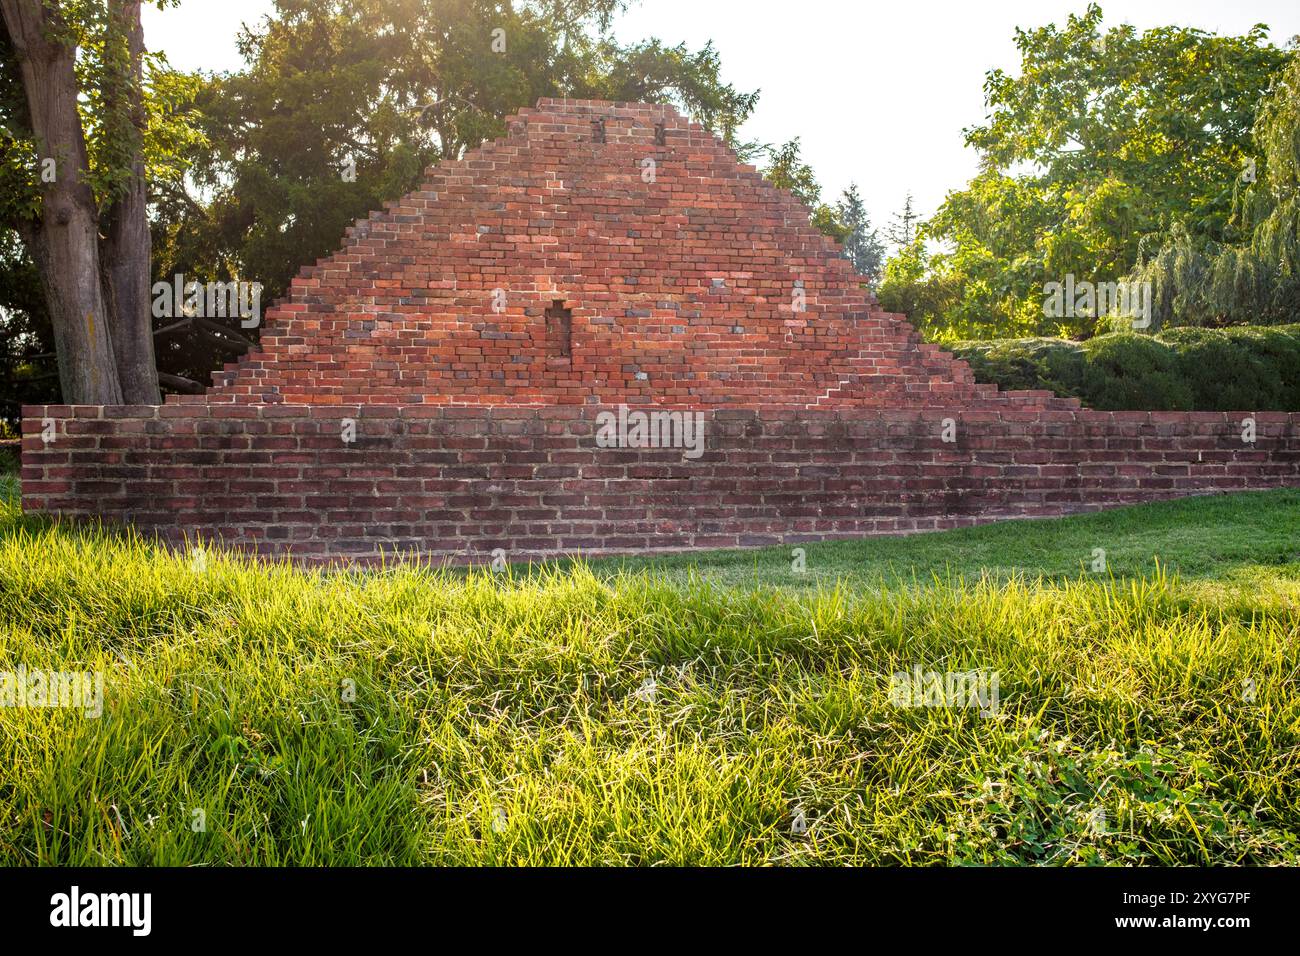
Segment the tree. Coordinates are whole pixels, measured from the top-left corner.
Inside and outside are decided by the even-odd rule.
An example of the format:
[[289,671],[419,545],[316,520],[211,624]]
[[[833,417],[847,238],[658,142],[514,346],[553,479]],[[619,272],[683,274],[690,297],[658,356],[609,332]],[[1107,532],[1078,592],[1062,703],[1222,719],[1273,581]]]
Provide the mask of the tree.
[[1140,249],[1178,225],[1199,244],[1234,240],[1233,196],[1240,174],[1254,150],[1251,132],[1264,94],[1287,56],[1266,41],[1267,28],[1260,24],[1242,36],[1218,36],[1185,27],[1160,27],[1140,33],[1128,24],[1102,32],[1102,10],[1094,4],[1064,24],[1015,31],[1022,64],[1015,75],[995,69],[987,74],[984,88],[989,120],[965,132],[966,142],[981,153],[981,170],[965,189],[951,193],[923,231],[941,250],[928,262],[933,274],[960,291],[945,315],[928,321],[985,335],[1056,333],[1087,336],[1098,327],[1097,316],[1048,319],[1041,308],[1043,283],[1074,275],[1078,280],[1121,281],[1137,263]]
[[1085,317],[1047,322],[1039,292],[1050,275],[1041,256],[1033,254],[1057,220],[1057,208],[1033,182],[987,169],[976,176],[965,190],[951,193],[935,215],[918,229],[918,235],[935,247],[927,275],[946,291],[944,296],[922,296],[925,301],[944,304],[943,316],[931,315],[919,320],[921,325],[945,329],[944,338],[1048,334],[1076,334],[1091,321]]
[[1153,326],[1294,322],[1300,313],[1300,51],[1296,51],[1260,108],[1254,132],[1257,155],[1248,160],[1238,179],[1233,227],[1242,240],[1225,242],[1197,236],[1182,223],[1176,223],[1149,254],[1145,248],[1129,281],[1151,283],[1153,294]]
[[824,234],[843,242],[850,231],[840,219],[837,209],[821,202],[821,187],[811,166],[804,162],[801,155],[800,139],[796,137],[779,147],[770,145],[761,148],[770,157],[763,174],[775,188],[786,190],[811,210],[810,223]]
[[852,261],[857,272],[868,279],[874,287],[882,277],[885,248],[871,222],[855,183],[842,192],[836,207],[837,218],[848,232],[843,242],[845,255]]
[[920,218],[914,209],[913,197],[910,191],[906,194],[903,209],[893,217],[891,223],[886,229],[886,237],[896,248],[900,249],[911,246],[917,237],[917,231]]
[[949,275],[937,273],[932,269],[924,238],[919,236],[909,245],[901,248],[886,262],[877,295],[881,305],[886,311],[906,314],[914,326],[929,340],[951,340],[967,337],[952,318],[952,311],[959,299],[960,289]]
[[57,404],[60,395],[57,370],[52,373],[46,359],[38,358],[52,349],[53,339],[39,274],[16,231],[0,229],[0,323],[0,423],[17,420],[21,404]]
[[150,239],[146,220],[144,50],[139,0],[109,0],[105,3],[46,0],[0,0],[3,28],[0,35],[3,136],[0,159],[5,188],[0,210],[4,226],[17,232],[37,270],[55,341],[63,401],[88,404],[157,403],[159,399],[149,308]]

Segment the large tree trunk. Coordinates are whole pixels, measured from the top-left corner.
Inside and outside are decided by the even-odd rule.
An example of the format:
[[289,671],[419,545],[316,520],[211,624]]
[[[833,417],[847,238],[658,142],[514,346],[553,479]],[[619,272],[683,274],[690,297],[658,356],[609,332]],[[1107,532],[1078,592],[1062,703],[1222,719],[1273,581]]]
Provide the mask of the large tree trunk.
[[78,86],[75,71],[75,49],[66,37],[66,27],[56,4],[47,5],[40,0],[0,0],[0,9],[18,62],[40,159],[53,158],[56,162],[54,182],[42,182],[40,216],[19,228],[38,267],[53,326],[64,402],[72,404],[119,404],[123,401],[102,289],[98,244],[98,216],[95,199],[87,178],[87,152],[77,107]]
[[159,404],[161,400],[155,358],[149,294],[151,286],[151,241],[147,217],[147,194],[143,148],[143,134],[146,122],[142,68],[144,47],[139,0],[110,0],[110,15],[125,38],[130,66],[130,79],[127,102],[106,104],[109,110],[124,110],[129,118],[129,131],[133,159],[131,176],[124,193],[117,197],[107,213],[105,234],[101,249],[108,322],[124,401],[129,404]]

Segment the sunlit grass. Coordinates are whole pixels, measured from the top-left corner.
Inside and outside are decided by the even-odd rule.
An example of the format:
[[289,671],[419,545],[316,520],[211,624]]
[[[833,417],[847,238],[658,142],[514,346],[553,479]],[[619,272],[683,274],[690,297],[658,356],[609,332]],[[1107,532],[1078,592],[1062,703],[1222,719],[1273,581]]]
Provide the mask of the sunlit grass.
[[[731,556],[707,556],[671,579],[581,566],[498,575],[399,567],[368,573],[306,572],[208,553],[205,561],[156,549],[137,538],[19,518],[12,503],[0,507],[0,668],[104,671],[107,712],[97,721],[75,711],[0,708],[0,864],[255,864],[1300,863],[1297,577],[1277,529],[1293,528],[1294,493],[1221,499],[1258,526],[1240,534],[1223,514],[1202,515],[1221,530],[1183,581],[1153,564],[1128,578],[1084,573],[1066,562],[1093,533],[1066,523],[979,529],[884,545],[900,576],[877,575],[873,586],[760,577],[755,588],[709,571]],[[917,666],[936,671],[997,671],[1001,706],[992,718],[966,708],[900,708],[889,703],[890,674]],[[1173,542],[1192,555],[1188,524],[1158,507],[1076,520],[1101,522],[1112,566]],[[966,573],[1001,547],[1059,539],[1040,566],[1005,554],[990,577]],[[855,552],[845,544],[808,547],[809,566]]]
[[[1300,579],[1300,488],[1271,491],[1186,498],[1058,519],[1017,520],[935,534],[871,538],[770,548],[611,559],[594,562],[596,569],[650,570],[678,582],[700,575],[718,583],[811,591],[840,582],[859,588],[878,588],[957,575],[1010,577],[1027,573],[1064,581],[1089,572],[1103,551],[1106,573],[1122,577],[1154,574],[1159,565],[1185,579],[1214,579],[1228,575],[1243,583],[1256,576],[1261,580]],[[804,549],[804,572],[794,572],[794,547]]]

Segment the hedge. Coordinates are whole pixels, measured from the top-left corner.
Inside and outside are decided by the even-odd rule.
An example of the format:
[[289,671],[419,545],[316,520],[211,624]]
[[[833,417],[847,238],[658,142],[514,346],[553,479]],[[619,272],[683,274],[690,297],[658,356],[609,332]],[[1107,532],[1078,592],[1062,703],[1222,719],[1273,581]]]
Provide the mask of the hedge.
[[1101,335],[1082,343],[1059,339],[1016,339],[957,343],[951,351],[969,363],[978,381],[1010,389],[1048,389],[1060,396],[1079,398],[1088,407],[1104,410],[1195,410],[1218,411],[1269,410],[1300,411],[1300,324],[1274,326],[1241,326],[1222,329],[1170,328],[1153,335],[1128,332]]

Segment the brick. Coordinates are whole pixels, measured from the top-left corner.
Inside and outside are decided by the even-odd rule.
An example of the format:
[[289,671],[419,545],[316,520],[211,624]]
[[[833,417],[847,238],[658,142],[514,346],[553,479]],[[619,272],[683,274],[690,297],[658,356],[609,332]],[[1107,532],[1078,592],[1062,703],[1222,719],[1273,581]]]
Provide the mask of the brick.
[[[200,534],[246,552],[320,564],[342,559],[369,565],[386,553],[419,554],[424,561],[484,561],[500,545],[516,559],[545,555],[738,546],[928,531],[1011,517],[1073,513],[1184,494],[1300,485],[1300,413],[1258,413],[1258,444],[1241,446],[1239,421],[1251,413],[1093,412],[1044,392],[1007,392],[974,383],[968,366],[920,338],[903,316],[885,312],[795,199],[771,187],[717,138],[663,106],[546,99],[508,122],[509,135],[428,171],[418,189],[351,228],[341,252],[302,270],[283,302],[268,310],[260,347],[226,369],[204,396],[173,396],[161,407],[30,406],[23,408],[23,506],[28,511],[123,518],[175,545]],[[686,460],[679,449],[597,447],[598,415],[622,404],[639,411],[699,411],[705,415],[705,454]],[[939,442],[940,421],[957,419],[957,443]],[[338,422],[355,418],[358,441],[342,445]],[[656,182],[641,180],[639,159],[656,157]],[[606,142],[591,143],[591,120],[606,119]],[[39,439],[46,417],[58,424],[55,443]],[[546,323],[557,299],[569,320]],[[652,139],[658,122],[666,125],[666,146]],[[794,289],[801,289],[807,309],[794,312]]]

